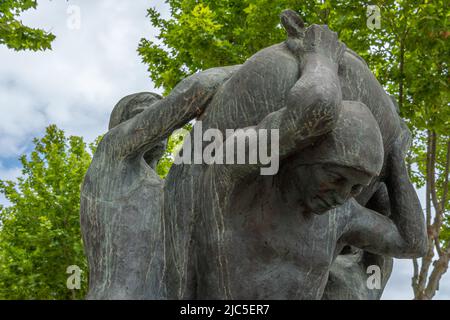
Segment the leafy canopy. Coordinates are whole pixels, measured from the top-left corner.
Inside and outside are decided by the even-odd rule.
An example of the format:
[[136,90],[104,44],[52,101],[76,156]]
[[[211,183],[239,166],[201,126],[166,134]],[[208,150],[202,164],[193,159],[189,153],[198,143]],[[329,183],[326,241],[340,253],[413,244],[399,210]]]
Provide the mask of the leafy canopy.
[[54,35],[41,29],[28,27],[22,24],[22,22],[17,17],[23,12],[30,9],[36,9],[37,5],[37,0],[0,0],[0,44],[4,44],[9,48],[17,51],[22,50],[31,50],[35,51],[42,50],[51,49],[51,42],[55,39]]
[[[22,176],[18,178],[17,182],[0,180],[0,192],[4,194],[12,205],[0,209],[0,299],[71,299],[84,297],[87,285],[87,264],[83,251],[79,220],[80,186],[91,160],[90,152],[96,150],[93,143],[88,150],[82,138],[77,136],[65,137],[64,132],[52,124],[46,130],[46,134],[43,138],[34,140],[34,149],[29,157],[23,156],[20,159],[22,166]],[[71,265],[78,265],[83,272],[81,276],[82,284],[81,290],[69,290],[66,286],[68,275],[65,270]]]

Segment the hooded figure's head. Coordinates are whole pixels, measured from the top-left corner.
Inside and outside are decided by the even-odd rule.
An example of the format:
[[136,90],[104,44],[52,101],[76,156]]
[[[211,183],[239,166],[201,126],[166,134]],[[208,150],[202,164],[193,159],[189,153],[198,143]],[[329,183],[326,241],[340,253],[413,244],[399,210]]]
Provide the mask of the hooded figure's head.
[[[163,98],[156,93],[146,92],[142,92],[140,93],[132,94],[124,97],[115,106],[111,114],[109,124],[109,130],[134,117],[148,108],[153,107],[156,102]],[[154,146],[144,154],[145,161],[154,169],[158,161],[164,153],[166,146],[166,142],[164,139]]]
[[383,165],[384,154],[382,136],[377,122],[370,111],[364,104],[359,102],[343,101],[342,110],[334,130],[321,138],[319,142],[306,148],[290,159],[286,167],[290,174],[294,173],[293,182],[297,188],[300,200],[308,210],[320,214],[342,204],[350,198],[360,193],[362,189],[370,183],[372,178],[379,175]]

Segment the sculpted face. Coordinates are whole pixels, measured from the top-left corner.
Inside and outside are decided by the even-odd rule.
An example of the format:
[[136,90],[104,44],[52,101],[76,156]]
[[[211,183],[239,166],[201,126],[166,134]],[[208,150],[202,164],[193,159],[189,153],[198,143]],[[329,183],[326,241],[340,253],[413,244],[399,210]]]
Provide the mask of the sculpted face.
[[313,165],[301,165],[295,168],[295,179],[300,182],[299,187],[301,201],[308,211],[318,214],[322,214],[331,209],[345,203],[348,199],[357,195],[361,192],[363,188],[369,184],[373,176],[367,173],[348,167],[330,164],[315,164]]
[[286,173],[282,181],[294,194],[289,194],[289,199],[293,200],[302,206],[304,210],[318,214],[323,213],[346,202],[350,198],[356,196],[365,186],[369,184],[373,177],[380,174],[384,159],[384,150],[383,139],[378,124],[370,110],[363,104],[355,101],[343,101],[340,115],[334,129],[313,142],[308,146],[297,153],[284,160],[283,166]]

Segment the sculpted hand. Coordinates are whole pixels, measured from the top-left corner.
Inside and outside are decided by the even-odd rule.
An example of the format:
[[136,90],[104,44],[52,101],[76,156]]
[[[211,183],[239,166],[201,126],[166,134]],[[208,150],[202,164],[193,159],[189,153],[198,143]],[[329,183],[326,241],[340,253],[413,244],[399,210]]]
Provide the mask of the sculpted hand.
[[404,161],[404,159],[409,148],[410,147],[412,138],[411,137],[411,133],[405,122],[401,119],[400,124],[401,128],[400,133],[396,139],[392,147],[390,158],[396,158],[391,160],[395,161],[400,161],[398,160]]
[[288,47],[302,62],[312,56],[324,58],[333,64],[337,67],[345,52],[347,46],[338,40],[337,33],[332,31],[325,25],[318,25],[314,24],[305,29],[302,19],[292,10],[285,10],[281,15],[281,21],[288,35],[288,39],[285,41]]
[[405,161],[406,154],[411,144],[411,134],[407,126],[403,120],[400,121],[401,128],[400,132],[393,144],[387,159],[385,177],[388,185],[396,184],[397,179],[404,175],[408,177]]

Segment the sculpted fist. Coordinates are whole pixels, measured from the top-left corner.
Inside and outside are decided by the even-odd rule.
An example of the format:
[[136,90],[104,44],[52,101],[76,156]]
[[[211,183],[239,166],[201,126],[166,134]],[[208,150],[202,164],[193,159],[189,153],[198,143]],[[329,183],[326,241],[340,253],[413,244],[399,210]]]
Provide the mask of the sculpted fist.
[[388,185],[397,184],[399,179],[403,179],[404,177],[408,177],[408,174],[405,162],[406,155],[409,148],[412,142],[411,133],[405,122],[402,119],[400,122],[401,129],[396,139],[393,143],[390,151],[387,157],[386,161],[386,165],[381,175]]
[[410,130],[409,129],[406,124],[403,120],[400,120],[400,124],[401,128],[400,133],[394,143],[392,147],[391,153],[391,157],[395,157],[396,161],[402,160],[403,161],[411,144],[412,139]]
[[332,31],[325,25],[318,25],[314,24],[305,29],[303,21],[293,10],[284,10],[281,15],[281,21],[288,35],[288,39],[285,41],[288,47],[296,56],[302,60],[307,56],[312,55],[323,57],[335,64],[338,65],[344,54],[347,47],[341,42],[338,39],[337,33]]

